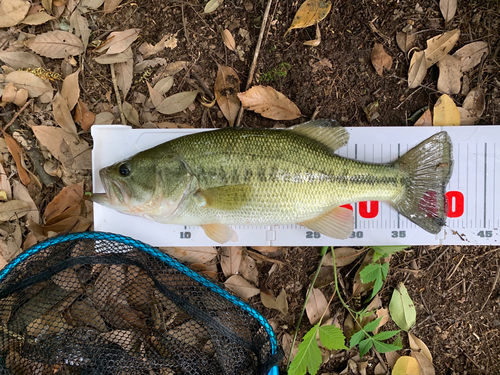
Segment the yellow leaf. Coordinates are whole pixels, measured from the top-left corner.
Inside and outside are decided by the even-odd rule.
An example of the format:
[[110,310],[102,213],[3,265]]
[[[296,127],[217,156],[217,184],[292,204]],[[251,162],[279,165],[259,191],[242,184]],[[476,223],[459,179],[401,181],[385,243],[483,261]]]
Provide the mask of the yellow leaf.
[[397,361],[393,368],[392,375],[421,375],[419,365],[416,359],[411,357],[405,356],[401,356]]
[[306,0],[300,7],[295,16],[292,23],[287,32],[293,29],[300,28],[304,28],[315,24],[325,18],[330,11],[332,5],[330,1],[320,0]]
[[449,126],[460,125],[460,114],[455,104],[451,98],[448,95],[444,94],[438,99],[434,107],[433,126]]

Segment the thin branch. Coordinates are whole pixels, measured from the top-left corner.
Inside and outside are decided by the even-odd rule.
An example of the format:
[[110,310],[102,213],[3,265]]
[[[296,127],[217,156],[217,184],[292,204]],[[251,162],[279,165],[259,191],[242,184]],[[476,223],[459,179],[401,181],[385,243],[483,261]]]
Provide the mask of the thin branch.
[[13,117],[6,125],[3,129],[2,131],[5,132],[14,122],[17,118],[27,107],[29,105],[33,102],[33,99],[28,100],[16,113],[15,113]]
[[[272,2],[272,0],[268,0],[268,2],[264,13],[262,22],[259,36],[255,50],[252,63],[249,74],[247,82],[245,87],[245,91],[248,90],[253,80],[253,78],[256,68],[257,61],[259,56],[260,50],[264,36],[269,15]],[[234,126],[239,127],[243,116],[244,110],[243,106],[241,106],[238,115],[237,119]]]

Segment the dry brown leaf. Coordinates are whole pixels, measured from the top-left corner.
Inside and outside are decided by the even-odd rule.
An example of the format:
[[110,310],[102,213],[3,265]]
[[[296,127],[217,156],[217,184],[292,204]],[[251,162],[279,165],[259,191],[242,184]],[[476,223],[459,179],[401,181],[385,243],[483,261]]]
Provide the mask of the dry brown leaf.
[[13,82],[9,82],[5,87],[3,91],[2,97],[2,101],[8,103],[13,103],[20,107],[24,105],[28,99],[29,95],[28,91],[24,89],[20,89],[18,90],[15,86]]
[[164,99],[155,110],[163,114],[172,114],[180,112],[188,108],[194,101],[199,91],[187,91],[172,95]]
[[[52,225],[66,219],[71,217],[82,216],[82,204],[81,203],[75,205],[68,208],[61,214],[53,217],[49,220],[46,220],[45,225]],[[87,219],[92,220],[92,217],[87,217]]]
[[163,95],[162,95],[147,82],[146,82],[148,89],[151,101],[155,108],[159,106],[164,99]]
[[104,3],[104,13],[110,13],[114,11],[120,4],[123,1],[121,0],[105,0]]
[[0,165],[0,190],[4,191],[8,201],[12,199],[12,189],[7,175],[1,162]]
[[35,203],[31,197],[29,193],[27,188],[22,184],[16,180],[12,180],[13,188],[13,198],[17,200],[21,200],[28,203],[30,207],[30,211],[27,214],[27,218],[39,223],[40,219],[40,215]]
[[52,12],[52,0],[42,0],[41,2],[44,9],[48,12]]
[[389,352],[385,353],[385,356],[389,366],[392,369],[399,358],[400,356],[397,352],[393,351],[394,352]]
[[84,217],[78,216],[73,216],[60,221],[54,224],[45,226],[41,226],[30,220],[28,220],[28,224],[29,228],[34,234],[38,240],[42,240],[46,237],[52,237],[58,234],[65,233],[73,233],[86,231],[92,223],[92,221]]
[[60,95],[63,98],[67,101],[67,105],[70,111],[72,110],[78,101],[80,94],[80,90],[78,80],[80,69],[77,70],[77,71],[69,75],[64,79]]
[[288,314],[288,306],[285,289],[283,287],[279,295],[275,298],[271,292],[263,285],[260,292],[261,301],[264,306],[268,308],[277,310],[286,315]]
[[238,273],[247,280],[251,282],[255,285],[259,285],[259,273],[256,261],[245,252],[243,252],[241,261]]
[[439,6],[444,19],[446,23],[450,22],[453,18],[456,12],[457,8],[457,0],[440,0]]
[[408,336],[410,347],[411,349],[417,351],[421,351],[424,356],[431,362],[433,362],[432,354],[425,343],[411,332],[410,333],[409,331]]
[[427,109],[422,115],[415,123],[414,126],[431,126],[433,125],[432,120],[432,114],[430,109]]
[[396,40],[397,44],[401,50],[405,53],[409,52],[413,47],[416,39],[415,34],[410,34],[403,32],[397,32],[396,36]]
[[108,37],[105,44],[101,47],[95,51],[102,54],[105,50],[107,55],[117,54],[125,51],[138,37],[141,29],[129,29],[124,31],[118,32],[112,32]]
[[131,87],[133,79],[133,59],[130,59],[125,62],[115,64],[115,68],[117,83],[118,86],[122,92],[124,98],[126,97]]
[[221,250],[221,262],[220,262],[222,270],[226,278],[232,275],[238,274],[242,258],[242,247],[222,247]]
[[443,94],[438,100],[434,106],[433,117],[433,126],[453,126],[460,125],[460,114],[454,102],[447,94]]
[[315,24],[323,19],[327,16],[330,11],[332,5],[329,0],[305,0],[302,4],[295,15],[291,25],[287,31],[288,32],[293,29],[299,28],[303,28],[311,26]]
[[238,275],[233,275],[228,278],[224,284],[226,287],[244,299],[248,299],[260,293],[260,290],[251,284],[246,280],[242,277]]
[[237,96],[240,90],[240,82],[236,71],[230,67],[219,65],[218,72],[214,88],[215,96],[220,109],[228,121],[230,126],[233,126],[240,108],[240,101]]
[[22,251],[24,251],[33,246],[37,243],[37,240],[33,233],[29,232],[26,237],[22,245]]
[[154,46],[146,42],[145,42],[139,47],[139,51],[143,56],[145,58],[158,53],[162,51],[163,49],[168,48],[173,49],[177,47],[177,39],[175,34],[168,34],[163,36],[161,40]]
[[0,0],[0,28],[9,27],[15,26],[23,20],[27,14],[29,10],[31,5],[29,1],[25,0]]
[[143,73],[146,69],[156,67],[154,66],[161,65],[167,65],[167,63],[166,59],[162,58],[154,58],[152,59],[146,60],[141,62],[134,65],[134,73],[138,74]]
[[79,99],[76,107],[74,117],[74,121],[78,123],[84,131],[88,131],[94,123],[96,118],[95,114],[89,110],[88,106],[80,99]]
[[82,186],[78,184],[73,184],[75,185],[68,186],[62,189],[59,193],[47,206],[43,214],[44,221],[50,221],[52,218],[61,214],[67,209],[72,206],[76,205],[80,203],[83,197],[83,190]]
[[102,113],[97,114],[95,118],[94,124],[97,125],[108,125],[113,124],[115,117],[112,112],[100,112]]
[[383,76],[384,68],[389,71],[391,69],[393,60],[391,56],[386,53],[381,43],[375,43],[374,47],[371,53],[371,61],[377,73],[381,76]]
[[69,56],[73,56],[80,55],[84,50],[82,41],[74,34],[64,31],[56,30],[58,31],[52,31],[37,35],[37,36],[24,42],[26,46],[38,54],[47,57],[55,59],[58,58],[65,58]]
[[123,63],[128,61],[133,58],[133,56],[132,49],[129,47],[123,52],[115,54],[110,55],[108,54],[104,54],[100,56],[95,58],[94,60],[100,64],[112,64]]
[[104,2],[104,0],[81,0],[80,6],[81,4],[81,6],[93,9],[98,9]]
[[5,82],[13,82],[18,89],[24,89],[28,91],[30,97],[38,97],[46,92],[51,92],[53,89],[50,83],[44,81],[40,78],[31,73],[24,71],[13,71],[5,76]]
[[16,70],[23,68],[36,68],[45,66],[42,59],[38,56],[29,52],[4,52],[0,52],[0,60],[6,64],[13,69]]
[[131,123],[136,126],[140,126],[139,116],[137,111],[131,104],[127,102],[123,102],[122,106],[123,108],[123,113],[126,119]]
[[275,90],[274,88],[266,86],[255,86],[242,93],[238,93],[238,97],[241,101],[244,108],[261,114],[262,116],[276,120],[292,120],[300,117],[301,115],[300,111],[296,105],[281,93]]
[[37,12],[33,14],[28,15],[21,23],[29,25],[40,25],[45,23],[53,19],[55,19],[56,18],[52,16],[43,11],[41,12]]
[[[318,288],[313,288],[311,292],[308,300],[306,304],[306,313],[311,324],[313,325],[317,323],[327,308],[328,303],[323,293]],[[324,316],[325,319],[329,318],[331,313],[327,310]]]
[[174,81],[173,77],[169,76],[163,78],[157,82],[154,86],[154,90],[155,90],[161,95],[163,95],[170,90],[170,89],[173,85]]
[[[345,266],[350,264],[358,258],[364,251],[348,247],[334,248],[335,256],[336,266],[339,267]],[[325,256],[322,265],[325,266],[333,266],[333,257],[331,252],[328,252]]]
[[412,56],[408,73],[408,84],[409,88],[415,88],[420,85],[426,76],[427,70],[425,51],[416,51]]
[[462,104],[462,108],[469,110],[474,116],[481,117],[485,109],[485,98],[484,91],[481,86],[478,86],[470,90]]
[[91,32],[89,26],[87,19],[83,15],[78,6],[71,15],[69,20],[70,22],[70,31],[73,30],[76,36],[81,38],[83,44],[84,50],[86,50]]
[[488,43],[481,41],[470,43],[457,50],[453,55],[453,56],[461,60],[460,61],[461,72],[466,72],[472,69],[480,63],[483,57],[483,55],[488,53]]
[[467,109],[461,107],[457,107],[460,117],[460,125],[473,125],[480,119],[472,113]]
[[215,247],[159,247],[160,250],[181,261],[189,264],[196,263],[205,263],[210,261],[218,255],[218,253]]
[[460,60],[455,57],[451,55],[446,55],[438,61],[439,75],[437,85],[437,89],[442,92],[449,94],[456,94],[460,92],[461,84],[461,80],[462,74],[460,70]]
[[281,249],[281,247],[277,246],[251,246],[251,248],[259,252],[264,253],[272,253],[277,251]]
[[18,172],[19,177],[22,183],[26,186],[31,182],[31,180],[26,170],[22,165],[22,161],[21,157],[22,151],[21,147],[18,144],[15,139],[8,134],[3,131],[3,136],[7,146],[15,162]]
[[235,51],[236,47],[236,43],[234,38],[230,31],[228,29],[224,29],[222,32],[222,35],[223,41],[226,47],[232,51]]
[[3,256],[0,255],[0,270],[4,268],[7,264],[8,263]]
[[55,120],[56,124],[69,133],[77,135],[77,131],[76,126],[71,115],[67,102],[58,92],[54,98],[52,102],[54,120]]
[[52,155],[63,164],[66,169],[74,171],[78,171],[82,169],[91,169],[91,149],[87,142],[71,133],[67,132],[61,128],[50,126],[34,126],[32,129],[36,137],[43,146],[47,148]]
[[457,42],[460,35],[460,29],[454,29],[454,30],[446,32],[443,34],[439,35],[427,40],[427,48],[425,51],[426,65],[428,69],[442,58],[447,55]]
[[22,200],[13,200],[6,202],[0,202],[0,222],[8,221],[25,216],[29,211],[30,213],[31,208],[29,203]]
[[315,47],[319,45],[321,42],[321,34],[318,22],[316,25],[316,38],[312,40],[310,40],[303,42],[303,45]]
[[420,374],[423,375],[435,375],[435,370],[433,365],[431,361],[422,354],[421,352],[412,350],[409,356],[417,360],[420,370]]

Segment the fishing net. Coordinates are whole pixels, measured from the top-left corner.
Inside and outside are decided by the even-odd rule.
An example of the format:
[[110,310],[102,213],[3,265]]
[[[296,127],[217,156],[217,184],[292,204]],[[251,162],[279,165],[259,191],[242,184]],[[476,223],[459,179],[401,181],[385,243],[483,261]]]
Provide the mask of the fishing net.
[[5,267],[0,273],[0,374],[67,374],[96,375],[157,374],[166,375],[279,374],[276,365],[283,357],[271,327],[261,315],[229,292],[158,250],[135,240],[117,235],[93,232],[66,235],[50,239],[29,249]]

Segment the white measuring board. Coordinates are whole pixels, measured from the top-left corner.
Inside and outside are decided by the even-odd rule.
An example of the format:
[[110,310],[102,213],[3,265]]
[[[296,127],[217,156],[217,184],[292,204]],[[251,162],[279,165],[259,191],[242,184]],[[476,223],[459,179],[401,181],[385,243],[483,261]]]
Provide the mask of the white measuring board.
[[[417,144],[439,131],[447,131],[453,141],[454,169],[446,192],[450,208],[446,227],[437,235],[430,234],[400,215],[386,202],[360,202],[351,205],[355,219],[355,228],[350,238],[345,240],[332,239],[298,225],[272,226],[233,226],[239,237],[238,242],[231,242],[230,245],[257,246],[317,246],[332,245],[336,246],[393,245],[435,245],[439,244],[492,245],[500,243],[500,192],[496,192],[500,185],[500,126],[458,126],[454,127],[363,127],[345,128],[351,134],[348,145],[338,150],[338,155],[367,162],[382,163],[393,161]],[[131,156],[138,152],[178,137],[209,129],[133,129],[129,126],[115,125],[102,125],[91,127],[94,141],[93,158],[93,187],[95,193],[104,192],[98,173],[100,169]],[[161,224],[147,219],[125,215],[95,203],[94,208],[94,229],[129,236],[154,246],[206,246],[218,244],[208,238],[200,227]]]

